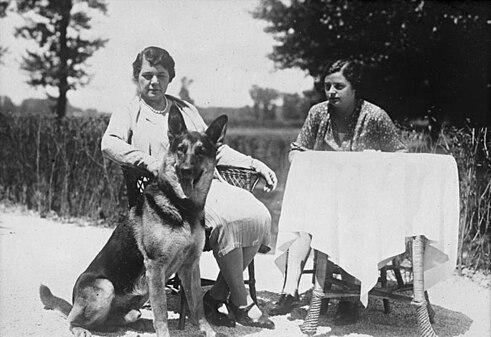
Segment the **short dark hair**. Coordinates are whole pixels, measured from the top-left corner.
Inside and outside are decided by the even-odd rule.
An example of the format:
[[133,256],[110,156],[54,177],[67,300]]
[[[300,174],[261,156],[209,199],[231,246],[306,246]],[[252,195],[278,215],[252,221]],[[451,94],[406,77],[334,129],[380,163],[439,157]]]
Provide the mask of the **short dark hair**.
[[150,46],[142,50],[137,56],[135,60],[132,65],[133,67],[133,78],[137,81],[142,67],[143,57],[153,66],[156,65],[161,65],[169,72],[170,82],[175,76],[175,63],[173,59],[169,53],[164,49],[158,47]]
[[352,60],[344,59],[340,59],[333,62],[327,66],[322,80],[324,80],[326,76],[337,72],[341,72],[345,78],[349,81],[354,89],[359,89],[361,85],[362,75],[362,68],[360,63],[356,61]]

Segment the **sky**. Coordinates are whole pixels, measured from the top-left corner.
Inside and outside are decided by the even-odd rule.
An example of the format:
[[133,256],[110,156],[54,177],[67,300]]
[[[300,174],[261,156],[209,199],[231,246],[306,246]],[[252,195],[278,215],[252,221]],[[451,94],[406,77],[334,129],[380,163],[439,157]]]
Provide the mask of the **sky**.
[[[254,19],[249,12],[258,4],[258,0],[108,0],[108,14],[94,17],[90,34],[96,37],[109,38],[108,43],[88,60],[88,72],[93,76],[90,85],[67,93],[70,104],[84,109],[94,108],[100,111],[111,112],[114,106],[130,100],[136,91],[131,75],[131,65],[139,51],[150,45],[160,46],[168,50],[176,62],[176,77],[169,86],[168,93],[177,95],[181,87],[181,78],[185,76],[194,80],[189,88],[191,98],[201,107],[219,106],[224,107],[239,107],[253,104],[248,92],[253,85],[289,93],[298,93],[312,88],[313,79],[300,69],[278,70],[267,56],[276,42],[271,35],[264,32],[266,22]],[[9,53],[3,57],[0,67],[0,95],[9,96],[15,104],[20,104],[24,98],[45,98],[44,90],[34,90],[25,83],[29,76],[19,67],[22,54],[28,46],[33,51],[36,46],[22,39],[12,37],[13,27],[23,23],[22,18],[14,16],[0,20],[0,45],[9,47]]]

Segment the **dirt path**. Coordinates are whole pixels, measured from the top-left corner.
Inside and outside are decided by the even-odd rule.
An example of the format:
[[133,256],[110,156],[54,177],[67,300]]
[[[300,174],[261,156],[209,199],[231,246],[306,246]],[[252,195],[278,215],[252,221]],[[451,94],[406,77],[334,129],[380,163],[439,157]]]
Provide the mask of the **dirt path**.
[[[36,215],[0,208],[0,336],[71,336],[65,318],[54,312],[44,310],[38,298],[39,283],[47,284],[55,294],[69,300],[75,279],[87,266],[109,237],[111,230],[102,228],[55,222],[41,218]],[[490,323],[491,311],[491,290],[465,278],[454,276],[429,290],[430,298],[436,311],[437,322],[434,327],[440,337],[446,336],[491,337]],[[418,336],[414,308],[409,305],[393,304],[393,311],[388,315],[382,314],[382,304],[377,300],[371,300],[368,309],[364,310],[359,324],[341,328],[330,328],[334,308],[330,308],[327,317],[322,317],[317,336]],[[277,329],[271,331],[238,326],[234,329],[220,328],[215,329],[231,336],[302,336],[299,329],[307,310],[306,305],[296,311],[292,315],[273,317]],[[268,308],[277,298],[282,282],[281,275],[273,265],[273,256],[263,255],[256,259],[257,286],[262,306]],[[195,336],[200,334],[195,327],[187,323],[184,331],[177,330],[177,314],[170,312],[170,325],[172,336]],[[211,254],[204,254],[202,261],[202,274],[213,277],[217,270]],[[103,336],[154,336],[154,334],[123,330]],[[310,285],[309,277],[303,277],[300,291],[304,292]],[[152,318],[150,310],[144,310],[144,317]],[[171,299],[170,310],[175,309],[175,301]]]

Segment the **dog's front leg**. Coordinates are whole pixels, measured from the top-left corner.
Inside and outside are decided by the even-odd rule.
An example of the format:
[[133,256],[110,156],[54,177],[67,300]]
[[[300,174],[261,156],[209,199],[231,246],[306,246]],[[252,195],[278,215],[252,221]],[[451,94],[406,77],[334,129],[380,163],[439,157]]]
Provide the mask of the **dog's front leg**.
[[169,333],[167,319],[167,302],[165,290],[165,270],[162,263],[158,261],[147,258],[145,258],[146,275],[148,281],[150,300],[154,318],[154,327],[158,337],[170,337]]
[[204,313],[201,285],[199,263],[199,259],[190,265],[183,265],[179,274],[180,279],[181,277],[181,283],[184,289],[190,312],[194,323],[198,322],[200,331],[204,332],[207,337],[215,337],[216,333],[205,318]]

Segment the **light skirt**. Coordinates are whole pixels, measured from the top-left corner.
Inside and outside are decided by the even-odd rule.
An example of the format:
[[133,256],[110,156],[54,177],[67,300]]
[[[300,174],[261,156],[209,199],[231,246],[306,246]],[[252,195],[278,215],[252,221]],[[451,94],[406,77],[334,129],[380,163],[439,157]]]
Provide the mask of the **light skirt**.
[[205,206],[205,224],[207,228],[211,227],[212,229],[210,236],[210,245],[215,255],[221,257],[227,254],[237,247],[248,247],[262,244],[268,246],[270,240],[271,216],[268,210],[264,204],[254,197],[252,193],[224,182],[214,179],[212,182]]

